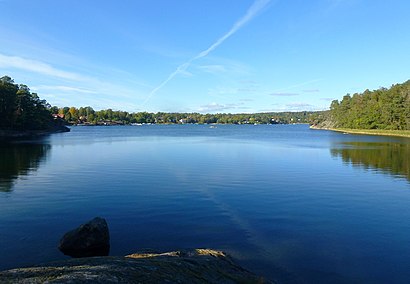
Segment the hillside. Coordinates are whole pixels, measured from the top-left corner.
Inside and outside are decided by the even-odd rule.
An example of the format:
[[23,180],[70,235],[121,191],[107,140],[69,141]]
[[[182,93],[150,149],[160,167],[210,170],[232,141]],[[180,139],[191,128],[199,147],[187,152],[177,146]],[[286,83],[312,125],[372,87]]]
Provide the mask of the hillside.
[[372,91],[366,90],[362,93],[349,94],[345,95],[341,101],[336,100],[332,101],[328,114],[320,120],[315,122],[314,126],[322,128],[368,129],[391,130],[410,130],[410,80],[400,84],[393,85],[389,88],[381,88]]

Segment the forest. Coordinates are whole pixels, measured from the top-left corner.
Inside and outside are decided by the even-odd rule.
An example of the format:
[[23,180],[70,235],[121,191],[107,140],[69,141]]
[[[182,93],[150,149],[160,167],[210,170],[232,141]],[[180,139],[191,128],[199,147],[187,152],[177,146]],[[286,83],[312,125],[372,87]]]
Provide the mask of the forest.
[[331,103],[329,113],[323,115],[324,120],[330,121],[333,128],[368,129],[401,130],[410,130],[410,80],[400,84],[393,85],[389,88],[382,88],[372,91],[366,90],[362,93],[349,94],[345,95],[341,101],[335,100]]

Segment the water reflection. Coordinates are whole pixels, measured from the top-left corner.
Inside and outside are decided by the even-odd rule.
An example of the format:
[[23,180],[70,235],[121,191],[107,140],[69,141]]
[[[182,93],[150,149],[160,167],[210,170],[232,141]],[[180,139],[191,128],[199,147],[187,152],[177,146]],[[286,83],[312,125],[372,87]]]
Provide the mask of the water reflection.
[[360,166],[366,169],[375,169],[385,173],[407,178],[410,182],[410,143],[397,143],[355,142],[346,142],[341,144],[342,147],[331,149],[331,155],[334,157],[342,157],[343,162],[351,164],[355,166]]
[[15,143],[0,143],[0,192],[8,192],[12,191],[15,180],[20,176],[26,175],[32,171],[35,171],[46,157],[51,147],[49,144],[30,143],[17,142]]

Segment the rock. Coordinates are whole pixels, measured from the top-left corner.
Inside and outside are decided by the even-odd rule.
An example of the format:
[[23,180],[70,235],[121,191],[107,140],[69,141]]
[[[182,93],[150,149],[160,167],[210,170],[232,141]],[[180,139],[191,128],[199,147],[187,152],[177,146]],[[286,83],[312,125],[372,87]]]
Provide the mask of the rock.
[[26,268],[11,269],[0,273],[0,279],[7,283],[113,283],[275,283],[257,276],[234,263],[231,258],[222,252],[209,249],[197,249],[186,251],[177,251],[165,253],[154,253],[132,254],[125,257],[98,257],[74,259]]
[[101,256],[106,256],[109,254],[110,244],[109,232],[107,223],[105,219],[97,217],[92,220],[86,223],[81,225],[77,228],[73,230],[66,233],[60,241],[59,247],[60,251],[67,255],[78,258],[82,257]]

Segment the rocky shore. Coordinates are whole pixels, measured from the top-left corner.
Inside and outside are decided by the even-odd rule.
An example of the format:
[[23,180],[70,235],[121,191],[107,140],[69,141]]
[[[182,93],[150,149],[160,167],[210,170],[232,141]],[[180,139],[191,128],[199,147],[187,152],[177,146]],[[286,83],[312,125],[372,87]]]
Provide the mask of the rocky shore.
[[317,130],[326,130],[338,132],[345,134],[369,135],[384,136],[403,137],[410,138],[410,131],[408,130],[394,130],[372,129],[354,129],[340,128],[328,127],[321,125],[312,125],[311,124],[310,129]]
[[11,269],[0,273],[0,283],[7,283],[272,283],[248,271],[234,263],[232,259],[223,252],[210,249],[202,249],[184,250],[161,253],[148,252],[131,254],[123,257],[113,256],[108,256],[110,245],[109,229],[106,220],[100,217],[95,218],[66,233],[60,240],[59,248],[61,252],[75,258],[68,260],[38,265],[31,267]]
[[0,129],[0,139],[16,139],[29,137],[33,137],[42,136],[54,133],[58,133],[69,132],[70,130],[69,128],[63,125],[58,125],[60,126],[55,126],[48,129],[42,130],[10,130]]
[[121,257],[109,256],[97,257],[77,258],[30,267],[13,269],[0,272],[0,283],[7,283],[275,283],[257,276],[234,263],[230,257],[220,251],[208,249],[193,249],[195,250],[177,251],[162,253],[137,253]]

